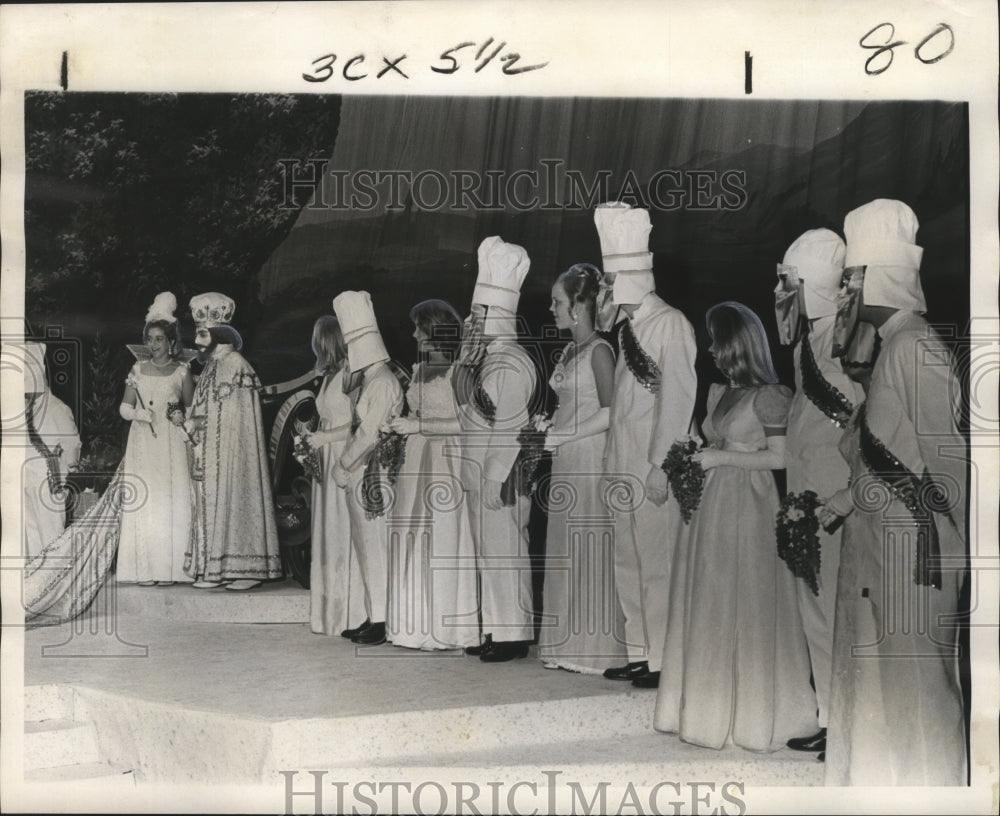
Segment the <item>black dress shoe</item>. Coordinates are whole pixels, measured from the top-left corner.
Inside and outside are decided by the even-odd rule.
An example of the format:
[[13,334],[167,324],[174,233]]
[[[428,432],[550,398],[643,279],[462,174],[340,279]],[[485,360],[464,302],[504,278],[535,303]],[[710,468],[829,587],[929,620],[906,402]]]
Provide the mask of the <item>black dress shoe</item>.
[[639,688],[647,688],[651,689],[658,688],[660,677],[660,671],[648,672],[645,674],[635,678],[631,682],[632,686]]
[[821,728],[819,732],[809,737],[793,738],[787,741],[787,747],[793,750],[815,752],[824,752],[826,748],[826,744],[827,728]]
[[466,655],[475,656],[481,656],[489,651],[493,646],[491,635],[487,634],[481,644],[477,646],[466,647],[464,651]]
[[630,662],[625,666],[606,669],[602,674],[606,679],[621,680],[633,680],[649,673],[648,665],[647,661]]
[[480,655],[480,661],[489,663],[496,662],[506,662],[515,659],[527,657],[529,651],[527,642],[521,641],[512,641],[510,642],[494,642],[489,650]]
[[367,630],[372,625],[370,619],[366,619],[360,626],[343,630],[340,634],[342,638],[351,639],[357,635]]
[[351,638],[351,642],[360,645],[379,645],[386,642],[385,622],[373,623],[365,630],[357,634]]

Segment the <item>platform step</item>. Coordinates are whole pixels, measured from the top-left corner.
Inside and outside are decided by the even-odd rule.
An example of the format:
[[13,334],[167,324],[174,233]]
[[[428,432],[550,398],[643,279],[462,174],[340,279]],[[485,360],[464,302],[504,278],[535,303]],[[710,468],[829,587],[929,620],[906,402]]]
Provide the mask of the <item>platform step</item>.
[[[682,743],[676,736],[648,731],[644,734],[622,738],[616,732],[603,739],[561,741],[556,734],[548,744],[501,748],[487,751],[470,751],[458,756],[446,753],[417,756],[386,757],[380,761],[380,773],[384,768],[388,778],[438,778],[433,776],[421,776],[420,769],[434,770],[458,781],[465,777],[496,779],[510,785],[525,779],[546,782],[548,778],[542,776],[542,769],[558,769],[562,785],[571,780],[590,784],[605,779],[609,781],[628,781],[637,786],[651,787],[665,780],[714,779],[753,779],[755,785],[778,786],[810,786],[823,784],[824,766],[811,754],[784,750],[774,754],[761,755],[731,746],[718,751]],[[637,762],[636,755],[646,757]]]
[[39,721],[25,721],[24,726],[24,773],[61,766],[92,763],[100,760],[95,729],[92,723],[80,723],[67,719],[50,719]]
[[135,787],[136,783],[135,775],[132,769],[112,766],[102,762],[91,762],[82,764],[68,765],[38,769],[25,773],[25,782],[72,783],[74,788],[78,785],[90,785],[102,791],[110,787]]
[[72,689],[65,686],[49,685],[33,685],[24,687],[24,710],[23,717],[25,722],[49,720],[72,720],[74,713],[74,698]]
[[309,623],[310,592],[293,580],[263,583],[259,588],[241,592],[227,590],[223,587],[211,589],[196,589],[188,584],[177,584],[167,587],[145,587],[134,584],[119,584],[109,580],[91,608],[102,615],[117,614],[126,617],[165,618],[174,621],[188,621],[214,623],[262,623],[266,624]]
[[649,734],[655,695],[627,692],[501,705],[378,714],[364,716],[279,722],[273,725],[271,751],[280,768],[304,767],[305,763],[331,767],[370,762],[423,762],[428,755],[450,759],[443,765],[476,752],[510,751],[514,756],[529,746],[603,739],[622,741]]

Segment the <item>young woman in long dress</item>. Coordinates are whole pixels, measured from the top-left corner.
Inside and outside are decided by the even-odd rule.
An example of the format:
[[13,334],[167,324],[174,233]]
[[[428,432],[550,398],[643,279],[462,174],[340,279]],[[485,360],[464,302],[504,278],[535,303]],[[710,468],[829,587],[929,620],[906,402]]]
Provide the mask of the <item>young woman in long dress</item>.
[[780,501],[771,471],[784,468],[784,434],[792,392],[777,382],[763,326],[757,316],[744,305],[729,301],[714,306],[706,315],[714,363],[729,383],[711,385],[703,431],[710,445],[694,456],[706,471],[702,495],[685,544],[678,549],[672,575],[670,605],[662,671],[654,717],[655,729],[678,733],[683,741],[717,749],[731,743],[756,752],[782,749],[790,737],[817,731],[817,720],[806,641],[797,603],[795,578],[776,552],[775,520]]
[[616,592],[613,565],[613,522],[602,497],[603,463],[616,361],[610,344],[598,335],[595,328],[595,305],[602,274],[590,264],[577,264],[560,275],[553,286],[551,311],[558,329],[571,332],[572,339],[563,350],[548,382],[559,400],[547,436],[547,447],[554,452],[546,502],[548,513],[542,623],[539,636],[539,656],[545,666],[598,675],[626,658],[623,617]]
[[396,493],[388,527],[389,555],[389,590],[387,636],[393,645],[426,650],[454,649],[479,644],[479,633],[476,559],[467,497],[462,484],[461,427],[452,382],[453,367],[463,322],[451,305],[436,299],[414,305],[410,313],[420,356],[406,394],[410,415],[392,420],[391,429],[407,436],[404,459],[395,482]]
[[132,481],[137,500],[122,513],[116,572],[117,582],[152,586],[194,581],[184,570],[184,556],[189,537],[192,498],[184,431],[168,418],[172,406],[190,407],[193,391],[193,382],[189,367],[181,358],[183,350],[174,313],[176,301],[172,293],[161,293],[147,312],[143,336],[145,350],[130,371],[119,411],[122,417],[131,422],[123,466],[123,478]]
[[351,542],[350,522],[345,491],[337,486],[331,474],[350,436],[352,420],[352,404],[343,387],[344,365],[347,359],[346,345],[337,318],[327,314],[315,322],[312,338],[312,348],[316,358],[316,370],[324,375],[316,400],[316,408],[319,419],[318,429],[304,435],[318,453],[322,479],[313,481],[311,507],[312,521],[310,585],[310,626],[315,634],[340,635],[351,627],[358,627],[365,621],[364,590]]

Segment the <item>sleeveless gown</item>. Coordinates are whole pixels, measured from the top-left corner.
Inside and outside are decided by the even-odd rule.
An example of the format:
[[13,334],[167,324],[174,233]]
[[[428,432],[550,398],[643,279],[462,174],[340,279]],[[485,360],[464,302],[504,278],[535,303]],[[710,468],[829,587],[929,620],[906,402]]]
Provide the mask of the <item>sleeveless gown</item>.
[[[626,661],[624,621],[615,586],[613,521],[602,498],[603,458],[607,435],[606,431],[559,446],[554,455],[545,506],[548,512],[542,618],[539,636],[539,656],[546,666],[596,675]],[[570,430],[601,409],[591,363],[592,352],[598,345],[611,346],[602,339],[585,345],[568,363],[557,362],[549,382],[559,401],[553,419],[556,428]]]
[[[417,432],[407,437],[404,460],[394,485],[395,497],[387,523],[389,588],[387,637],[394,645],[425,650],[453,649],[479,644],[478,598],[476,561],[468,503],[462,480],[461,440],[458,435],[427,435]],[[413,416],[429,419],[457,419],[457,410],[449,371],[422,382],[418,364],[406,395]]]

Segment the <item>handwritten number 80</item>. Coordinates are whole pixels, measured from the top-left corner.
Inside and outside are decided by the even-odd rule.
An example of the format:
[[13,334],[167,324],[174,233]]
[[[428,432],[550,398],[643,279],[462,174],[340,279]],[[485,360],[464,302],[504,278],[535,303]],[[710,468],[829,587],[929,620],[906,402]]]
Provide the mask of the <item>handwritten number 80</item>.
[[[907,44],[903,40],[893,41],[896,29],[892,23],[881,23],[863,36],[859,41],[859,45],[863,48],[875,52],[865,61],[865,72],[871,76],[881,74],[890,67],[893,61],[895,48]],[[928,65],[938,62],[949,54],[954,49],[955,41],[954,33],[950,26],[945,23],[939,23],[937,27],[925,37],[914,49],[914,55],[921,62]],[[924,56],[923,51],[931,40],[946,32],[949,39],[946,49],[934,56]],[[878,31],[888,26],[889,31],[884,43],[868,43],[868,39]],[[872,63],[887,52],[888,58],[884,65],[872,68]]]

